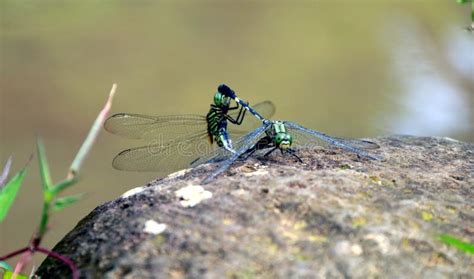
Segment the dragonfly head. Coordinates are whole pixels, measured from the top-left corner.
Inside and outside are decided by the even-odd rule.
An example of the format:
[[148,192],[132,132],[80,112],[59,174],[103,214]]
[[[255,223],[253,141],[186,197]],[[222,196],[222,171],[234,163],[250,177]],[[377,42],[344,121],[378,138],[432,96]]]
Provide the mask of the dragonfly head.
[[275,142],[276,146],[277,146],[284,151],[291,147],[292,143],[292,136],[289,134],[285,132],[286,133],[277,133],[275,137]]
[[214,96],[214,104],[219,107],[228,107],[230,106],[231,98],[219,92],[216,92]]

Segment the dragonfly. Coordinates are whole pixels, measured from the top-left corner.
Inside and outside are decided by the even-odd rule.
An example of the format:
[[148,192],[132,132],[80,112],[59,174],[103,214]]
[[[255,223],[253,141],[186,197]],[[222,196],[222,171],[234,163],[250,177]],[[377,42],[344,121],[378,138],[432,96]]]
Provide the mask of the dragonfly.
[[300,162],[302,162],[301,158],[297,155],[296,150],[292,148],[293,144],[310,146],[319,145],[325,145],[340,148],[371,160],[381,160],[378,156],[370,154],[367,150],[378,149],[379,145],[371,141],[365,140],[340,138],[327,135],[319,131],[313,130],[291,121],[279,120],[269,120],[255,109],[238,98],[234,91],[224,84],[218,87],[219,92],[233,99],[244,108],[261,121],[262,125],[239,139],[235,145],[237,147],[236,152],[232,153],[224,152],[218,150],[214,152],[207,157],[202,157],[195,161],[196,164],[208,162],[220,162],[218,168],[215,170],[203,180],[203,184],[207,184],[220,174],[227,170],[237,159],[247,159],[250,155],[259,150],[270,149],[263,156],[267,156],[279,149],[282,154],[288,154],[294,157]]
[[[121,113],[113,115],[106,120],[104,127],[107,131],[127,138],[147,140],[147,145],[127,149],[119,153],[113,160],[112,165],[115,169],[131,171],[153,171],[161,175],[165,175],[181,169],[190,167],[190,163],[198,156],[204,156],[213,152],[218,149],[223,149],[230,153],[234,152],[230,135],[242,135],[259,126],[261,122],[253,117],[248,117],[243,121],[247,110],[238,103],[232,106],[231,98],[217,91],[208,113],[204,115],[183,114],[179,115],[155,116],[141,114]],[[264,101],[253,106],[267,117],[271,117],[275,111],[275,105],[270,101]],[[228,127],[227,122],[234,124]]]

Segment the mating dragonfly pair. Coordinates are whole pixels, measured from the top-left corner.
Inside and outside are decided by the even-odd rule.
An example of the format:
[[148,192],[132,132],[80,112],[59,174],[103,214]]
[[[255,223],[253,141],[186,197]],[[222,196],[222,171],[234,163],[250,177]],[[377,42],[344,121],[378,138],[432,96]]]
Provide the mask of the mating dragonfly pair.
[[[280,150],[282,154],[288,154],[302,162],[296,151],[292,148],[293,144],[311,146],[324,144],[329,146],[336,147],[355,153],[359,156],[374,160],[379,160],[376,156],[369,154],[366,150],[380,148],[376,143],[370,141],[332,137],[321,132],[306,128],[294,122],[269,120],[275,111],[275,107],[271,101],[265,101],[252,106],[242,100],[227,85],[221,84],[214,96],[214,101],[207,115],[185,115],[153,116],[123,113],[116,114],[107,119],[104,126],[107,131],[115,134],[134,139],[146,139],[150,142],[145,146],[125,150],[119,153],[113,160],[113,167],[120,170],[139,171],[154,171],[160,174],[168,174],[177,170],[196,166],[205,163],[219,163],[218,167],[203,180],[204,184],[211,182],[214,178],[225,171],[237,160],[247,158],[259,150],[270,149],[263,156],[267,156],[276,150]],[[247,111],[255,117],[245,118]],[[231,135],[239,138],[232,143]]]

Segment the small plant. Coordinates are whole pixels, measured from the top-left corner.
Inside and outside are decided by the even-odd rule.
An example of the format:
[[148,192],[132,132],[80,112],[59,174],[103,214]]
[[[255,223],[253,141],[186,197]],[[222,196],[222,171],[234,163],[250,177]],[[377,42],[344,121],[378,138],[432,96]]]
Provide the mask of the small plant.
[[457,0],[457,3],[461,4],[465,4],[470,2],[471,4],[471,25],[465,28],[469,31],[474,31],[474,1],[472,0]]
[[[46,156],[45,148],[41,139],[37,139],[37,154],[43,193],[43,205],[41,217],[37,230],[33,235],[27,246],[0,257],[0,269],[4,270],[4,278],[16,278],[18,279],[31,277],[20,274],[23,270],[26,264],[30,262],[34,253],[38,252],[54,258],[69,266],[72,273],[72,278],[79,278],[79,272],[72,260],[62,255],[40,246],[41,242],[45,235],[48,229],[48,222],[52,213],[59,211],[79,201],[83,195],[82,194],[63,197],[59,197],[60,193],[78,182],[78,176],[82,163],[92,147],[107,116],[110,110],[116,87],[114,83],[106,103],[93,124],[90,131],[79,150],[70,167],[65,179],[57,183],[53,183],[51,177]],[[27,165],[6,183],[12,160],[11,156],[8,160],[0,177],[0,222],[2,222],[6,216],[26,175]],[[4,261],[8,259],[20,255],[21,256],[14,269]]]

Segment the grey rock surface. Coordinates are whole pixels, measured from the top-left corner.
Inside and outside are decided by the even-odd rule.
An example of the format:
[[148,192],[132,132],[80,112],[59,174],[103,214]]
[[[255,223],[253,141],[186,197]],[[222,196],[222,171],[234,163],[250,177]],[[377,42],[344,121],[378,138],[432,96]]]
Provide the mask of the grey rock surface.
[[[80,269],[81,278],[472,278],[474,271],[474,256],[446,245],[438,240],[439,234],[450,234],[469,242],[474,242],[473,188],[474,184],[474,145],[445,138],[393,136],[373,139],[382,147],[372,153],[384,157],[383,161],[369,161],[337,149],[321,148],[298,150],[305,164],[301,164],[276,152],[268,159],[255,157],[245,162],[238,162],[226,173],[206,186],[183,188],[192,185],[199,185],[202,178],[215,166],[205,165],[179,176],[160,179],[126,196],[99,206],[86,217],[53,249],[73,259]],[[38,274],[46,278],[68,278],[70,273],[67,267],[49,258],[39,267]]]

